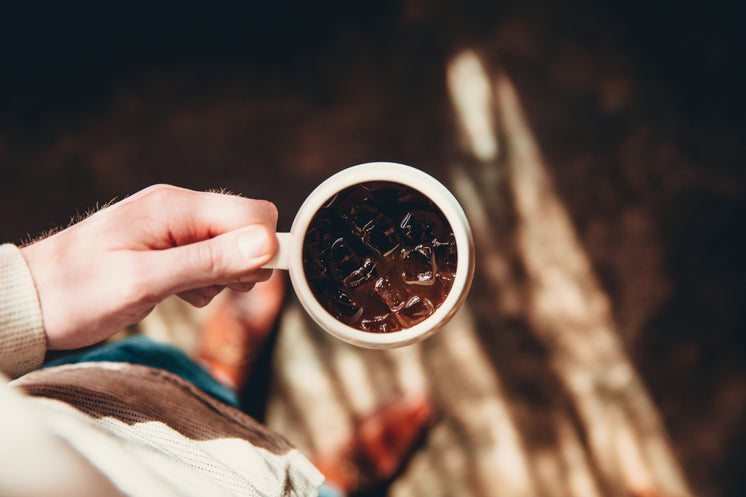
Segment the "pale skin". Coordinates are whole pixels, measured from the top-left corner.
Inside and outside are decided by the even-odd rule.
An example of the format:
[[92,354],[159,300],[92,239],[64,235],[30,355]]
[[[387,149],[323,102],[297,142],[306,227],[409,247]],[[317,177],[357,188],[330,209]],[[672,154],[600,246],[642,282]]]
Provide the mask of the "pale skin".
[[70,349],[95,344],[145,317],[157,303],[169,296],[176,295],[198,307],[204,306],[225,287],[247,292],[258,282],[267,280],[273,271],[261,268],[277,251],[276,227],[277,211],[271,202],[218,193],[197,192],[167,185],[155,185],[101,210],[78,223],[49,237],[22,248],[37,289],[49,349]]
[[[255,283],[268,280],[273,271],[261,267],[274,256],[278,246],[276,235],[277,211],[273,203],[225,194],[193,191],[166,185],[156,185],[101,210],[66,229],[21,249],[36,286],[49,349],[73,349],[95,344],[145,317],[157,303],[174,294],[196,306],[204,306],[226,287],[243,292],[251,290]],[[430,402],[423,396],[404,396],[361,422],[353,444],[343,446],[315,459],[329,480],[347,494],[358,485],[359,472],[352,462],[360,451],[370,459],[372,477],[384,481],[393,475],[431,415]],[[98,473],[86,476],[87,468],[66,467],[66,471],[81,472],[83,480],[96,478]]]

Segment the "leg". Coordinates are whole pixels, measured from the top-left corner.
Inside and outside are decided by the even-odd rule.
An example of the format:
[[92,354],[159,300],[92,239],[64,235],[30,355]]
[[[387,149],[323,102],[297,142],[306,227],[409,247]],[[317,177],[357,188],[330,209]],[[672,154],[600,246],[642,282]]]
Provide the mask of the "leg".
[[252,367],[275,326],[285,294],[285,275],[280,271],[275,271],[268,281],[256,284],[250,292],[242,293],[227,291],[208,314],[201,328],[194,359],[208,371],[212,377],[237,394],[241,392],[249,377]]
[[372,413],[362,418],[357,424],[352,439],[345,445],[325,454],[319,454],[311,460],[325,476],[330,487],[338,490],[345,495],[368,491],[389,482],[401,469],[431,421],[433,414],[431,402],[426,395],[399,395],[385,403]]

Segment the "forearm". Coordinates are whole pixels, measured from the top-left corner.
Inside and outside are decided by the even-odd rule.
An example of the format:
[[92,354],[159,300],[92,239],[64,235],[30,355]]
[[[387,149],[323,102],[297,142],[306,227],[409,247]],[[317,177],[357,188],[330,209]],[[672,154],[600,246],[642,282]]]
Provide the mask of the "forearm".
[[42,365],[46,350],[46,340],[39,303],[34,283],[27,265],[18,248],[10,244],[0,245],[0,371],[11,377],[18,377]]

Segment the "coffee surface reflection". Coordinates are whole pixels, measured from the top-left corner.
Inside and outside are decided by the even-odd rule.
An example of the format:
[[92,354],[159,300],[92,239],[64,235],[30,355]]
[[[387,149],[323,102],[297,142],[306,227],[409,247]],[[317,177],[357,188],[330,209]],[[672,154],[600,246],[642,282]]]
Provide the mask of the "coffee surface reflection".
[[304,236],[303,263],[306,277],[313,294],[322,306],[337,319],[360,330],[377,333],[394,332],[413,326],[430,316],[443,302],[451,289],[456,272],[457,254],[455,238],[450,225],[441,211],[431,200],[413,188],[395,182],[373,181],[348,187],[327,201],[314,216]]

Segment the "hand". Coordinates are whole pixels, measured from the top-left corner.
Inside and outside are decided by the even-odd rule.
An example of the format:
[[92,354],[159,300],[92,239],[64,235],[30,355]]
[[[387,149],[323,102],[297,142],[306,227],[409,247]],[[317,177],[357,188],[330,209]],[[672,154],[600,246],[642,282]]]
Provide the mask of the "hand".
[[49,349],[71,349],[93,344],[144,318],[158,302],[175,293],[193,305],[204,306],[226,286],[241,291],[249,291],[254,283],[268,279],[272,271],[261,268],[277,251],[276,227],[277,211],[273,203],[224,194],[197,192],[170,186],[158,185],[146,189],[122,201],[99,211],[71,227],[21,249],[36,285]]

